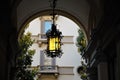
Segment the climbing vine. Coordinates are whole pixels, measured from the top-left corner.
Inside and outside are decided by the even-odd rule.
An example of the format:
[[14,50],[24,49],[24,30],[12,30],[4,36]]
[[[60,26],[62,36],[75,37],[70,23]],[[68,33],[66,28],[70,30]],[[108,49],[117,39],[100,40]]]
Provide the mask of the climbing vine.
[[78,36],[76,40],[77,40],[76,46],[78,47],[78,51],[81,52],[85,49],[86,45],[86,41],[85,36],[82,30],[80,28],[78,31],[79,36],[78,34]]
[[82,65],[78,67],[77,71],[80,75],[82,80],[88,80],[87,77],[87,66],[82,60],[81,63]]
[[[84,34],[82,30],[80,28],[78,31],[78,36],[76,40],[77,40],[76,46],[78,47],[78,52],[81,52],[79,53],[83,52],[86,46],[86,39]],[[81,62],[81,66],[78,67],[77,72],[79,73],[82,80],[87,80],[87,66],[82,60]]]

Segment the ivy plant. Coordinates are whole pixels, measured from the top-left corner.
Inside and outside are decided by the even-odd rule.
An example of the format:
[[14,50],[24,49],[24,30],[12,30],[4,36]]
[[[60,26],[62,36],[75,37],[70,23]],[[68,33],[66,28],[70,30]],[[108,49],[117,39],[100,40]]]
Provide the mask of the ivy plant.
[[[78,52],[83,52],[86,46],[86,41],[85,36],[82,30],[80,29],[78,29],[78,36],[76,40],[77,40],[76,46],[78,47]],[[87,69],[87,66],[82,60],[81,63],[83,65],[79,66],[79,67],[77,71],[79,73],[82,80],[87,80],[87,71],[86,73]]]
[[85,36],[82,30],[80,28],[78,31],[78,36],[76,40],[77,40],[76,46],[78,47],[78,51],[81,52],[83,51],[86,46],[86,41]]

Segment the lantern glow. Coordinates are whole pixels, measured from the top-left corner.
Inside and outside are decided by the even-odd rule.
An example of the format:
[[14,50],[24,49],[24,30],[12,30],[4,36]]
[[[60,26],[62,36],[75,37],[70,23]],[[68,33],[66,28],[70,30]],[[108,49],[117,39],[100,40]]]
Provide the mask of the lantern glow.
[[60,46],[59,42],[59,38],[57,37],[55,38],[50,38],[49,43],[49,50],[52,50],[50,51],[55,50],[59,50]]

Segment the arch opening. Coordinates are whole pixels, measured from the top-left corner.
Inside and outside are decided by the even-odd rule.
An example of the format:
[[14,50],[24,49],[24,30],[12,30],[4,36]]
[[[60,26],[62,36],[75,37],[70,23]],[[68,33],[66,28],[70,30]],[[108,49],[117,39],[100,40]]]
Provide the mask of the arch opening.
[[[45,11],[43,15],[43,13],[35,15],[27,19],[25,23],[23,23],[23,26],[22,26],[20,31],[18,32],[20,33],[19,36],[20,38],[20,34],[21,35],[26,31],[24,30],[28,27],[25,27],[31,22],[36,19],[36,18],[41,19],[42,16],[51,16],[46,12]],[[62,14],[57,16],[61,16],[65,18],[70,20],[78,26],[78,28],[79,28],[85,31],[83,28],[83,27],[76,18],[73,17],[75,16],[68,15],[65,13],[60,13]],[[74,52],[74,50],[71,52],[70,51],[71,54],[70,54],[71,58],[70,59],[68,57],[68,61],[71,61],[64,64],[67,64],[65,65],[71,66],[71,63],[69,62],[75,63],[71,60],[75,59],[71,57],[75,56],[76,55],[71,53],[75,53]],[[67,45],[65,45],[64,48],[66,52],[67,53],[69,53],[69,52],[66,51],[69,51],[69,48],[73,49],[73,46]],[[63,63],[62,62],[66,61],[64,56],[61,60],[59,59],[57,60],[59,63],[58,62],[59,66],[62,66]],[[38,43],[39,45],[39,47],[46,48],[44,46],[46,45],[42,46],[42,43]],[[76,74],[75,71],[76,73],[76,68],[81,64],[77,65],[76,64],[74,71],[75,75]],[[43,58],[46,58],[46,61],[51,61],[51,59],[45,57]],[[53,64],[51,62],[47,62],[46,64]],[[33,62],[33,67],[35,65],[36,66]],[[70,42],[69,42],[71,44],[75,44]],[[36,62],[34,63],[40,63],[38,62],[34,61]],[[78,59],[82,59],[80,57]],[[70,27],[68,26],[67,26],[65,27]],[[73,28],[75,27],[73,26],[72,26]],[[66,31],[68,31],[67,28]],[[77,52],[78,51],[75,52],[76,54]],[[78,55],[80,56],[81,55],[77,54]],[[80,60],[76,60],[78,61]],[[59,24],[58,25],[59,27]],[[61,31],[62,33],[62,30]]]
[[[49,10],[45,10],[37,13],[36,14],[32,14],[26,18],[26,19],[22,24],[21,26],[20,24],[20,29],[18,31],[18,38],[23,34],[27,24],[29,23],[36,18],[42,16],[46,15],[50,16],[52,12],[52,11],[50,8]],[[60,15],[65,17],[71,20],[77,24],[83,32],[85,36],[86,40],[88,41],[88,36],[87,31],[84,25],[80,22],[78,18],[65,11],[61,10],[57,10],[56,8],[55,13],[58,15]],[[87,43],[88,43],[88,42],[87,42]]]

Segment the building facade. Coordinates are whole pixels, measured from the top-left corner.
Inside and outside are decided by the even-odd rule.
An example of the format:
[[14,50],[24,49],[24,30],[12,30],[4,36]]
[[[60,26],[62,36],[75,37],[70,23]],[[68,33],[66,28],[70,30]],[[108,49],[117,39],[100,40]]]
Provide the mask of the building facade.
[[[45,53],[45,50],[47,46],[46,42],[47,42],[45,34],[48,29],[51,29],[52,19],[52,17],[50,16],[42,16],[35,19],[29,23],[29,27],[27,29],[25,33],[29,31],[30,32],[32,33],[32,37],[31,38],[35,40],[35,42],[32,46],[31,49],[35,49],[36,52],[34,56],[33,57],[32,67],[37,67],[39,71],[38,72],[37,78],[39,78],[39,80],[67,80],[81,80],[79,74],[77,72],[77,68],[82,64],[80,63],[82,60],[80,54],[76,46],[76,39],[78,35],[78,29],[79,29],[78,25],[71,20],[65,17],[58,15],[55,17],[56,21],[57,29],[59,29],[64,37],[62,39],[62,44],[63,44],[61,48],[62,48],[63,55],[60,55],[62,56],[56,58],[52,58],[48,57]],[[69,31],[66,30],[69,29]]]

